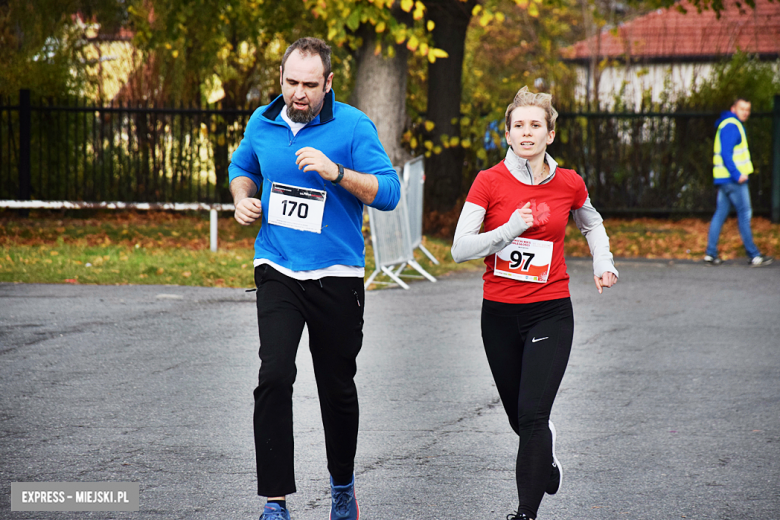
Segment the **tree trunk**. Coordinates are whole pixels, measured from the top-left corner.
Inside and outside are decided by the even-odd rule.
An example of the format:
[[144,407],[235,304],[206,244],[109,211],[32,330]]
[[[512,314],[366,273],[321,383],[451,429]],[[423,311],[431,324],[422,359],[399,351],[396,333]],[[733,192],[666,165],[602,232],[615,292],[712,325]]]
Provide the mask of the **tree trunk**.
[[400,166],[411,157],[402,146],[402,136],[407,122],[406,107],[407,67],[408,51],[405,46],[395,46],[395,57],[389,58],[374,53],[377,40],[373,29],[369,27],[361,28],[364,43],[356,53],[357,68],[351,104],[366,114],[376,125],[380,140],[393,164]]
[[461,193],[462,186],[464,151],[461,146],[443,148],[441,138],[444,134],[449,138],[460,137],[460,123],[453,124],[453,119],[460,119],[461,113],[460,107],[462,90],[462,80],[465,40],[472,10],[476,4],[476,0],[469,0],[465,2],[458,0],[429,0],[425,2],[427,10],[427,18],[435,23],[432,34],[434,47],[445,50],[449,56],[428,65],[428,94],[427,117],[435,126],[427,138],[432,140],[435,146],[442,146],[441,153],[431,155],[426,161],[425,207],[428,212],[446,213],[454,207]]

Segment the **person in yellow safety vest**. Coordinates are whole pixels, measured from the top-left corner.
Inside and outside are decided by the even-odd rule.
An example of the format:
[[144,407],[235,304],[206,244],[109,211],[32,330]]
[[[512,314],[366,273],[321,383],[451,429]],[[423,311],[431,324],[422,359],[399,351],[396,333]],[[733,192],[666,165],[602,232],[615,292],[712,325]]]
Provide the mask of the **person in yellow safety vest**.
[[749,118],[751,110],[751,102],[739,97],[728,111],[724,111],[716,123],[716,133],[714,145],[713,164],[714,185],[718,188],[716,209],[710,225],[707,248],[703,259],[706,264],[719,265],[723,261],[718,255],[717,246],[722,227],[732,207],[736,210],[739,231],[751,266],[765,266],[772,262],[772,257],[761,255],[753,240],[751,225],[752,210],[748,185],[748,178],[754,171],[747,142],[747,138],[743,124]]

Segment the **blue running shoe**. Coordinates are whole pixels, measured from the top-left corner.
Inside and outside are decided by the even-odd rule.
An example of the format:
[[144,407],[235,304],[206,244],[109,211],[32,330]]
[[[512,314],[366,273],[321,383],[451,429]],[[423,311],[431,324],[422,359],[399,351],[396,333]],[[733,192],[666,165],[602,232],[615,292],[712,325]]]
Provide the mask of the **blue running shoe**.
[[261,515],[259,520],[290,520],[290,515],[288,510],[275,503],[267,503],[264,508],[263,514]]
[[329,518],[332,520],[359,520],[359,509],[354,490],[354,475],[352,481],[349,485],[339,486],[334,485],[332,477],[331,478],[331,484],[332,506]]

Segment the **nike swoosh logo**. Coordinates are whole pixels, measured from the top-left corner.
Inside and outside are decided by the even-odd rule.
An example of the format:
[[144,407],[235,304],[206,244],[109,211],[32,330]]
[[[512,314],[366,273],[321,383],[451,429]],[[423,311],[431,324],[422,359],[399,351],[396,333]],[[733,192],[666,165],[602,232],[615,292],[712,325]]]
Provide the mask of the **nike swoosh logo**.
[[535,338],[536,337],[532,338],[532,343],[535,343],[544,340],[549,339],[549,337]]

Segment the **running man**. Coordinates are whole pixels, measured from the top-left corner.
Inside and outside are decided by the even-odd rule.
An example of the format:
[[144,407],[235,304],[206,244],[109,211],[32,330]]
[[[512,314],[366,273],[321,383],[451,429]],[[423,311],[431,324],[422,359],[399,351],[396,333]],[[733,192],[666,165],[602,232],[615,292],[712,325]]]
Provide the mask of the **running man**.
[[250,119],[238,149],[234,152],[229,170],[236,220],[244,226],[262,219],[255,245],[254,267],[261,362],[255,396],[254,429],[259,495],[268,497],[260,520],[290,520],[285,497],[296,491],[294,472],[292,394],[296,371],[295,358],[304,325],[308,325],[310,347],[320,402],[332,495],[330,520],[358,520],[359,510],[354,490],[354,466],[358,429],[358,399],[354,380],[357,356],[361,348],[364,306],[364,245],[362,219],[364,203],[381,210],[393,210],[400,198],[400,182],[369,118],[358,110],[335,100],[332,88],[331,50],[323,40],[302,37],[286,50],[280,68],[282,94],[268,105],[258,108]]

